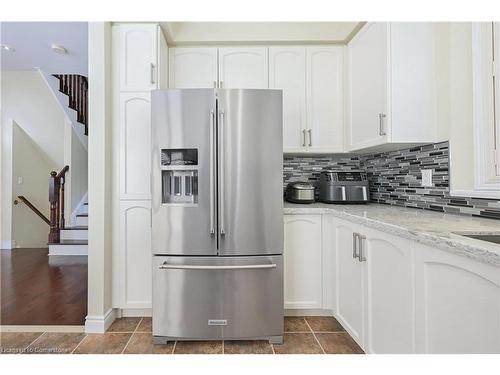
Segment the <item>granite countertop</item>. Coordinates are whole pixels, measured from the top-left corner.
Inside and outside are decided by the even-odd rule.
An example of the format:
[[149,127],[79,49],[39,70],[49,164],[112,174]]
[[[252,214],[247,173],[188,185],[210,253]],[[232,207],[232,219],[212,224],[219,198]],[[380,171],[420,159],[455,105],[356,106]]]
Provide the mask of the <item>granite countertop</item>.
[[296,204],[284,202],[284,214],[331,214],[339,218],[343,219],[391,234],[407,238],[420,243],[473,259],[481,262],[500,267],[500,245],[485,241],[468,238],[454,232],[465,232],[469,234],[481,233],[500,234],[500,220],[488,219],[452,214],[447,214],[431,211],[372,203],[365,205],[340,205],[319,203],[307,204]]

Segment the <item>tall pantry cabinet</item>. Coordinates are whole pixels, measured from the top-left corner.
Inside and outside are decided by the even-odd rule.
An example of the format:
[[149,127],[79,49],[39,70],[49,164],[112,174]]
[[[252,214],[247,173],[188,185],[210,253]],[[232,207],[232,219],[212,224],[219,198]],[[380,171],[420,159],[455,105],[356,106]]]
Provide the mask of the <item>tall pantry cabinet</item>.
[[112,28],[112,97],[113,109],[112,134],[113,146],[112,165],[113,185],[112,189],[113,235],[113,307],[130,310],[151,308],[151,211],[150,178],[151,150],[150,115],[151,111],[150,90],[167,87],[167,74],[168,48],[159,24],[115,24]]

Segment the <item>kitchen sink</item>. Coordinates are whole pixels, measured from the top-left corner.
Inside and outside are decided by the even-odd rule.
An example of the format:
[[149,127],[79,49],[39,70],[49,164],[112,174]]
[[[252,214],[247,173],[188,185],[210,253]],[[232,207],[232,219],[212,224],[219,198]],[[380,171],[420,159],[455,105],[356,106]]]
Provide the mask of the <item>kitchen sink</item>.
[[500,245],[500,234],[471,234],[455,233],[462,236],[474,239],[476,239],[489,242]]

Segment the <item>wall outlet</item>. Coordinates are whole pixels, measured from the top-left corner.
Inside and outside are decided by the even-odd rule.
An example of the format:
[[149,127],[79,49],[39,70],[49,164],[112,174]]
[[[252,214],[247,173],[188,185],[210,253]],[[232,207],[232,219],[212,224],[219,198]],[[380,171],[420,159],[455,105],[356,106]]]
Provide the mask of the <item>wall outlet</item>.
[[22,176],[18,176],[17,179],[17,184],[19,185],[23,184],[23,178]]
[[421,185],[423,187],[431,187],[433,186],[432,179],[432,174],[433,170],[431,169],[424,169],[422,170],[421,171],[422,176]]

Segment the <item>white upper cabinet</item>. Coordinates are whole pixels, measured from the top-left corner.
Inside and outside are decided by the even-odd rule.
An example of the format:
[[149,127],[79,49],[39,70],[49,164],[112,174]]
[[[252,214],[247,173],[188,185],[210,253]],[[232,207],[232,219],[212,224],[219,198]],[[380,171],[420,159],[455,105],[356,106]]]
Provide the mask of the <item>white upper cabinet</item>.
[[322,308],[322,297],[323,293],[322,284],[322,219],[321,215],[284,215],[284,236],[285,240],[284,249],[284,304],[286,309],[317,309]]
[[119,27],[119,62],[120,68],[119,81],[120,91],[148,91],[159,87],[158,79],[159,79],[158,68],[159,64],[158,49],[159,26],[155,24],[121,24]]
[[268,48],[264,47],[243,47],[239,48],[219,48],[219,87],[226,88],[238,88],[261,89],[268,88]]
[[348,46],[348,52],[349,66],[348,77],[350,98],[349,103],[350,127],[350,148],[353,149],[367,145],[380,144],[386,142],[387,132],[383,127],[387,125],[387,119],[380,116],[387,116],[387,80],[388,26],[384,23],[372,23],[363,28]]
[[169,63],[169,88],[212,88],[217,86],[218,77],[217,48],[172,48],[168,51],[170,56]]
[[367,23],[348,45],[348,107],[348,134],[349,144],[348,151],[360,150],[393,144],[393,148],[404,145],[433,142],[437,141],[438,132],[436,102],[436,58],[435,47],[436,43],[435,26],[431,23]]
[[306,52],[305,48],[299,47],[271,47],[269,50],[269,87],[275,89],[283,89],[283,147],[285,152],[298,152],[303,151],[306,146],[305,142],[306,122]]
[[335,46],[333,47],[313,47],[307,48],[306,74],[307,90],[307,143],[308,151],[317,152],[343,152],[343,58],[343,47]]
[[270,47],[269,52],[269,76],[270,88],[283,89],[283,142],[284,152],[343,152],[343,47],[332,46],[322,47]]

